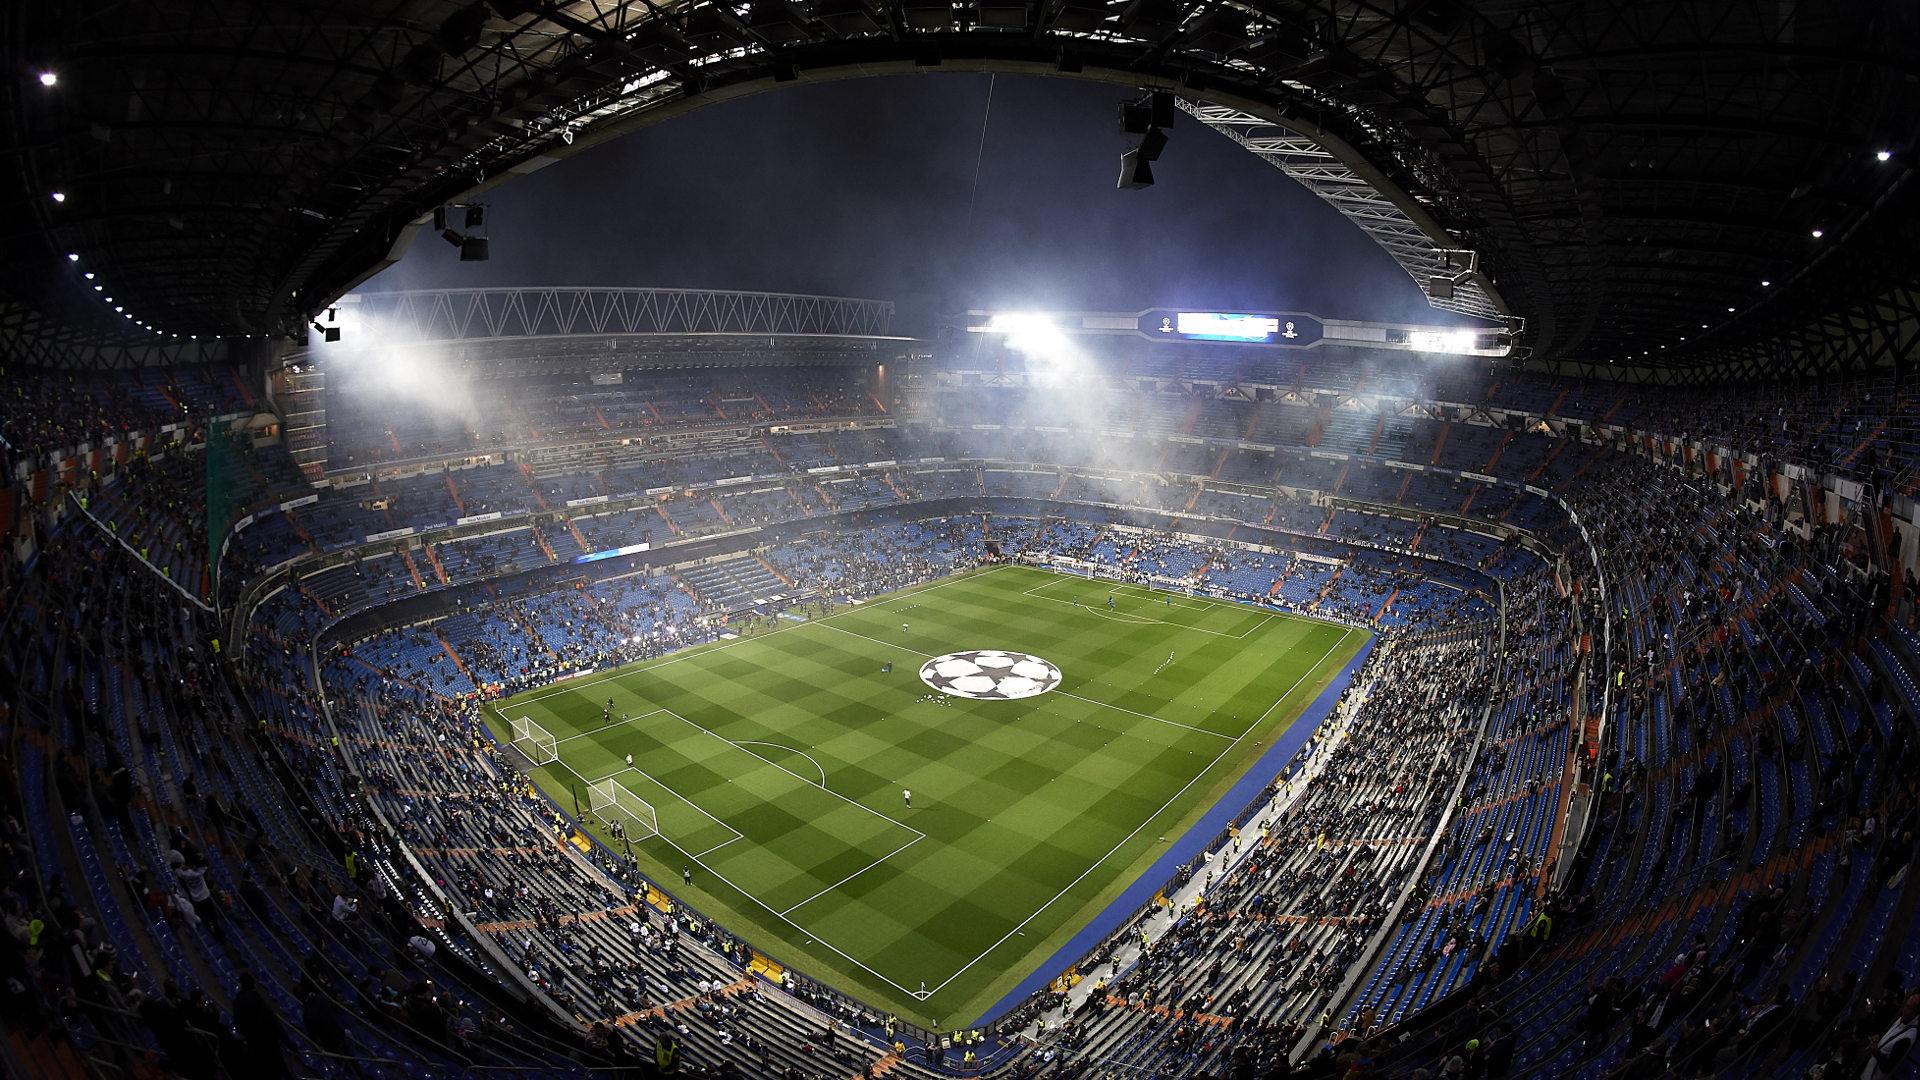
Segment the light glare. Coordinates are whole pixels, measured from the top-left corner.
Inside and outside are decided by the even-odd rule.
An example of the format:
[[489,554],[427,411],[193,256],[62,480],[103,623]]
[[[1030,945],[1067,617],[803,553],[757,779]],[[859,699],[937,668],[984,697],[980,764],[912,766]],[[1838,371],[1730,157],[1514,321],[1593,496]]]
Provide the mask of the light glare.
[[1411,349],[1419,352],[1461,354],[1475,352],[1478,334],[1471,330],[1436,331],[1432,330],[1410,330],[1408,336],[1408,342]]

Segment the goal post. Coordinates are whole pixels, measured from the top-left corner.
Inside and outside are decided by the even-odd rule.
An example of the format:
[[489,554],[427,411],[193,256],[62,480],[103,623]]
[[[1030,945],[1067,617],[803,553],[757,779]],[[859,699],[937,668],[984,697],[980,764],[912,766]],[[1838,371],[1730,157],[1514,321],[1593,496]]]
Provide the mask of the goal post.
[[636,795],[616,778],[609,777],[589,785],[590,808],[594,815],[607,824],[618,824],[630,841],[658,835],[657,815],[653,806]]
[[525,715],[511,721],[512,738],[510,744],[535,766],[551,764],[558,760],[557,739],[543,727]]

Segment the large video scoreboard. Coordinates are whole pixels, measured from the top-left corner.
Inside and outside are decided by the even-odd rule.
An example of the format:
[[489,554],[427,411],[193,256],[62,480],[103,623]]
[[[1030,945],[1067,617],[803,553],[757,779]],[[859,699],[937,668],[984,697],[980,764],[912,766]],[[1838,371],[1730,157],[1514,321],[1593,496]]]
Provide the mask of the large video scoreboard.
[[986,334],[1005,333],[1072,335],[1134,335],[1161,342],[1208,342],[1275,348],[1311,348],[1334,345],[1441,354],[1497,357],[1509,355],[1513,335],[1503,327],[1471,326],[1424,326],[1326,319],[1303,312],[1223,312],[1156,308],[1128,313],[969,311],[969,332]]

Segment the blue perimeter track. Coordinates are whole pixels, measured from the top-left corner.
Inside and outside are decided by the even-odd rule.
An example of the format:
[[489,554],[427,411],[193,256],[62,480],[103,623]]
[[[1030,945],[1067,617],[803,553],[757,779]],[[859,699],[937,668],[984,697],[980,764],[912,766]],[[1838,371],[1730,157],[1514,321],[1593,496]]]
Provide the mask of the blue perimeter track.
[[1053,981],[1054,976],[1072,966],[1143,907],[1172,879],[1179,867],[1197,857],[1263,794],[1280,770],[1292,762],[1332,710],[1374,648],[1379,636],[1371,633],[1358,652],[1261,757],[1245,770],[1239,780],[1131,885],[1024,980],[968,1027],[983,1027]]

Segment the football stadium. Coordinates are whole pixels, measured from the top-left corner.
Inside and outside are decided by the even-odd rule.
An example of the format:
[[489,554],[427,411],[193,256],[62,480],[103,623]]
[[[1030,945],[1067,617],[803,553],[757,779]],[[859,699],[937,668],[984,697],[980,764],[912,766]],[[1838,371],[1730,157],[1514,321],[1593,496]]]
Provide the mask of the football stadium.
[[580,1078],[1255,1080],[1283,1077],[1920,1077],[1920,751],[1920,17],[1892,1],[1230,0],[689,0],[162,0],[131,6],[82,1],[6,7],[6,257],[0,260],[0,724],[6,851],[2,1069],[17,1078]]

